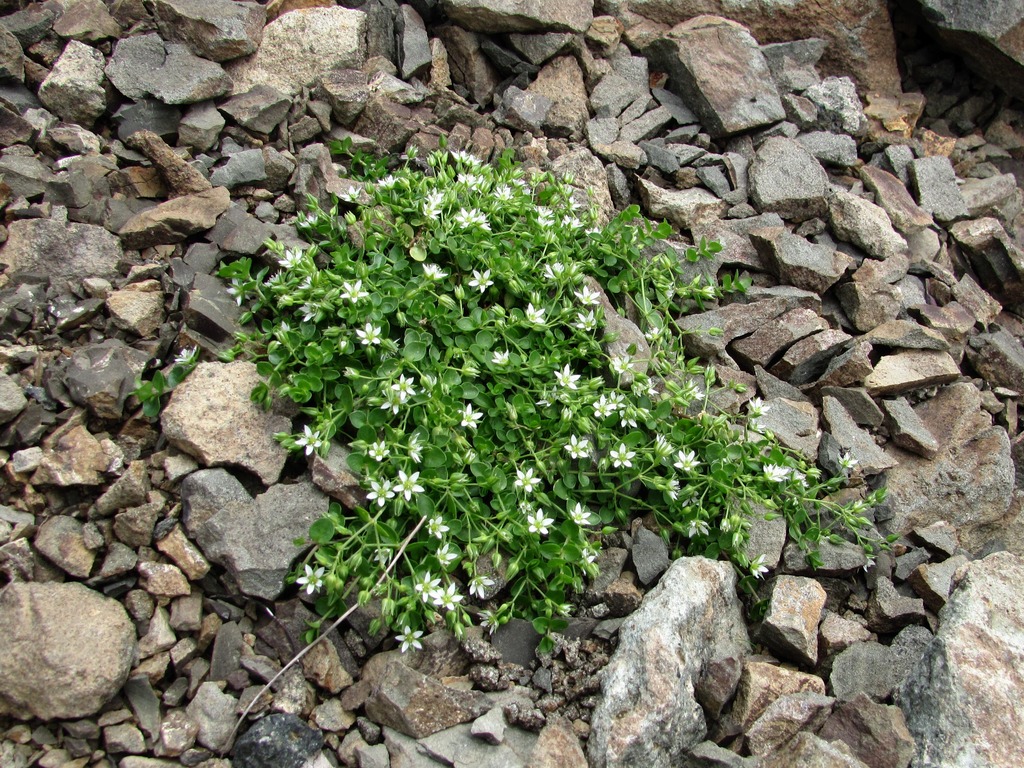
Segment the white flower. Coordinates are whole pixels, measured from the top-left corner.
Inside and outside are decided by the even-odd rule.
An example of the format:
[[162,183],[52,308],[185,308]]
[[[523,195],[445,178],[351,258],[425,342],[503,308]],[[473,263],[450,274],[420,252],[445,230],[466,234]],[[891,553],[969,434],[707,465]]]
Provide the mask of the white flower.
[[588,438],[581,438],[576,435],[571,435],[568,443],[565,444],[564,448],[573,459],[579,459],[589,455],[591,450],[590,444]]
[[666,492],[670,499],[674,501],[678,499],[680,488],[679,480],[675,478],[671,478],[668,483],[668,486]]
[[[436,551],[436,556],[442,565],[446,567],[458,557],[456,552],[452,551],[450,543],[446,542]],[[447,526],[443,527],[447,530]]]
[[419,639],[423,634],[421,630],[413,631],[409,625],[405,625],[402,633],[397,635],[395,639],[401,644],[401,652],[406,653],[410,647],[420,651],[423,647]]
[[541,478],[534,476],[533,467],[526,470],[516,469],[516,479],[514,482],[514,486],[523,490],[523,492],[528,494],[533,492],[541,483]]
[[542,535],[547,535],[548,531],[548,527],[554,523],[554,518],[545,517],[543,510],[537,510],[527,515],[528,530],[531,533]]
[[674,466],[683,471],[694,471],[699,465],[695,452],[691,450],[682,449],[677,452]]
[[493,633],[497,627],[497,623],[496,618],[493,612],[488,610],[480,611],[480,626],[488,631],[489,635]]
[[395,494],[392,484],[386,480],[370,480],[371,489],[367,494],[368,500],[376,502],[379,507],[383,507],[389,499],[393,498]]
[[629,451],[627,446],[621,442],[618,448],[610,450],[610,457],[615,468],[632,468],[632,463],[631,459],[636,456],[636,451]]
[[840,455],[838,461],[840,467],[845,470],[850,470],[857,466],[859,462],[847,451]]
[[315,321],[320,311],[319,307],[307,303],[301,306],[300,311],[302,313],[304,322],[310,322]]
[[434,190],[426,196],[423,206],[423,211],[424,215],[435,220],[440,216],[441,210],[444,200],[444,194],[439,190]]
[[610,367],[613,373],[620,375],[627,373],[631,367],[631,358],[627,355],[617,355],[610,358]]
[[381,332],[383,330],[378,326],[373,325],[371,322],[367,322],[363,329],[357,329],[356,334],[363,346],[381,345],[382,340]]
[[173,361],[175,365],[190,365],[194,363],[198,356],[198,347],[190,347],[180,351]]
[[378,440],[371,444],[367,450],[367,455],[376,461],[381,462],[385,460],[389,455],[390,451],[383,440]]
[[431,571],[426,571],[414,585],[414,592],[419,595],[420,599],[425,603],[431,602],[434,596],[439,592],[440,578],[432,578]]
[[583,549],[583,555],[585,562],[590,563],[594,563],[598,555],[597,551],[588,545]]
[[573,508],[569,512],[571,520],[577,525],[582,527],[596,522],[589,511],[578,501]]
[[477,270],[473,270],[473,277],[468,284],[469,286],[477,289],[482,293],[490,286],[494,285],[494,281],[490,279],[491,277],[491,273],[489,269],[485,269],[482,273]]
[[764,403],[763,399],[756,397],[747,402],[747,408],[748,414],[751,418],[756,419],[769,411],[771,406]]
[[553,226],[555,222],[553,212],[550,208],[542,206],[537,206],[537,222],[541,227],[549,228]]
[[576,329],[586,332],[596,330],[598,323],[594,310],[587,312],[579,312],[573,325]]
[[408,474],[403,470],[399,470],[397,482],[394,487],[398,495],[404,495],[406,502],[411,501],[413,494],[423,492],[425,488],[418,484],[419,471]]
[[567,215],[562,217],[562,222],[563,226],[573,229],[577,229],[582,228],[583,224],[576,216]]
[[658,457],[663,459],[668,457],[673,452],[674,448],[668,440],[660,433],[655,435],[654,449],[655,453]]
[[403,401],[398,393],[391,390],[389,390],[384,392],[384,401],[379,408],[386,411],[390,410],[394,414],[398,414]]
[[766,464],[763,468],[764,474],[767,479],[776,482],[784,482],[789,475],[791,470],[787,467],[771,464]]
[[400,403],[404,403],[407,399],[416,395],[416,391],[413,385],[413,379],[402,374],[397,382],[391,384],[390,389],[396,393]]
[[510,359],[510,352],[507,350],[493,352],[492,361],[494,365],[505,365],[509,363]]
[[421,460],[421,450],[422,446],[420,443],[420,436],[417,434],[413,434],[408,441],[408,449],[410,457],[415,463],[419,463]]
[[379,566],[386,567],[390,559],[390,553],[387,549],[377,548],[374,555],[374,559]]
[[306,593],[310,595],[323,586],[323,577],[326,569],[322,566],[314,569],[308,564],[304,565],[305,574],[296,579],[296,583],[305,588]]
[[575,297],[585,306],[599,306],[601,294],[597,291],[592,289],[588,286],[584,286],[581,290],[574,293]]
[[573,374],[569,364],[567,363],[560,372],[556,370],[554,375],[559,386],[572,390],[577,390],[577,383],[582,375]]
[[687,533],[688,538],[695,538],[698,534],[706,537],[709,533],[709,527],[706,521],[702,520],[695,520],[690,522]]
[[545,324],[544,316],[545,312],[545,308],[535,308],[533,304],[529,303],[525,314],[527,321],[535,325],[542,326]]
[[445,525],[443,519],[440,515],[436,515],[431,517],[427,524],[428,534],[433,536],[439,539],[443,538],[443,534],[448,532],[450,530],[449,526]]
[[360,193],[359,189],[354,186],[350,185],[339,195],[340,198],[348,202],[355,203],[358,199]]
[[431,280],[440,280],[448,276],[448,273],[444,272],[438,265],[430,263],[424,263],[423,268],[424,276]]
[[498,184],[493,191],[493,196],[498,200],[504,202],[511,201],[513,197],[513,191],[507,184]]
[[308,456],[322,448],[326,441],[316,432],[310,429],[309,425],[305,425],[303,435],[296,438],[295,443],[296,447],[304,447],[306,456]]
[[231,285],[227,288],[227,292],[234,297],[237,305],[241,306],[244,297],[245,291],[240,281],[233,279]]
[[481,412],[474,411],[471,404],[467,403],[462,414],[461,426],[472,429],[476,429],[482,419],[484,414]]
[[764,555],[760,555],[750,563],[751,574],[756,578],[760,578],[770,570],[764,562],[765,558]]
[[435,606],[442,607],[448,611],[455,610],[457,604],[463,600],[463,596],[458,594],[456,584],[450,584],[443,590],[434,593],[433,600]]
[[613,414],[616,410],[613,404],[605,394],[602,394],[594,404],[593,408],[595,418],[602,420]]
[[555,263],[545,265],[543,274],[544,274],[545,279],[552,281],[556,280],[566,272],[566,266],[560,262],[553,262]]
[[486,589],[494,585],[496,581],[486,576],[477,575],[470,580],[468,590],[470,595],[484,600],[486,593]]
[[455,222],[461,227],[466,228],[477,226],[487,231],[490,231],[490,225],[485,215],[480,211],[476,209],[462,209],[454,217]]
[[358,279],[354,281],[346,281],[342,283],[342,289],[341,298],[348,301],[355,303],[361,299],[369,296],[369,293],[362,288],[362,281]]
[[287,249],[282,257],[278,259],[280,266],[285,269],[292,269],[299,265],[303,256],[302,251],[295,249]]

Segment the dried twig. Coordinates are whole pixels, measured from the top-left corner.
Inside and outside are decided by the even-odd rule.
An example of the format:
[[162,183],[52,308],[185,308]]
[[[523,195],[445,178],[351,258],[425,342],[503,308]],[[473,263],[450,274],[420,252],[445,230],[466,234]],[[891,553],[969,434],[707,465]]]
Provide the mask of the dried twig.
[[[239,728],[253,708],[264,694],[269,691],[274,683],[286,672],[299,661],[314,647],[322,641],[346,619],[350,616],[358,605],[357,601],[332,623],[328,629],[320,634],[315,640],[300,651],[277,673],[276,673],[252,699],[250,703],[241,714],[230,734],[221,753],[227,752]],[[408,545],[425,523],[427,518],[425,516],[420,519],[412,530],[401,543],[385,569],[381,573],[372,589],[379,587],[397,564]]]

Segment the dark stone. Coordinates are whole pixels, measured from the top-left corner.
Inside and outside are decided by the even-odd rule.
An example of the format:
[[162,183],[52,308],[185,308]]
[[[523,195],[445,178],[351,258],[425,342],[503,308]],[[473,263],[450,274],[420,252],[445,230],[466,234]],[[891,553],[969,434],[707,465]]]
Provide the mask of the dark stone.
[[498,627],[491,638],[491,643],[500,652],[503,662],[516,664],[529,669],[536,660],[535,652],[542,636],[534,629],[531,622],[521,619],[513,619]]
[[116,124],[118,138],[123,142],[136,131],[147,130],[170,142],[177,134],[181,116],[180,109],[153,99],[142,99],[136,102],[125,104],[114,113],[113,117]]
[[234,96],[217,108],[228,115],[244,128],[263,134],[269,134],[285,118],[291,105],[291,100],[287,95],[268,85],[259,84],[245,92]]
[[308,726],[294,714],[272,714],[260,720],[238,739],[233,750],[232,765],[236,768],[299,768],[316,756],[323,746],[324,738],[321,732]]

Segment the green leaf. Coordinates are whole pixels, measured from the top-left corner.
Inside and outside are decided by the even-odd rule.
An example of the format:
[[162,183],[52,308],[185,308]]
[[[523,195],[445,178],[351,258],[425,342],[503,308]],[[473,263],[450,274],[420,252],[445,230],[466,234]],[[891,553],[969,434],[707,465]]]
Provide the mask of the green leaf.
[[410,257],[417,262],[424,262],[427,255],[423,247],[419,245],[414,245],[409,252]]
[[440,449],[432,446],[426,449],[423,454],[423,466],[426,468],[435,468],[443,466],[447,463],[448,459],[447,455]]
[[335,526],[331,519],[325,517],[319,519],[310,526],[310,538],[314,543],[322,545],[328,543],[333,539],[335,532]]
[[426,354],[427,349],[427,345],[421,342],[417,341],[406,344],[403,348],[402,354],[405,359],[410,362],[417,362],[423,359]]

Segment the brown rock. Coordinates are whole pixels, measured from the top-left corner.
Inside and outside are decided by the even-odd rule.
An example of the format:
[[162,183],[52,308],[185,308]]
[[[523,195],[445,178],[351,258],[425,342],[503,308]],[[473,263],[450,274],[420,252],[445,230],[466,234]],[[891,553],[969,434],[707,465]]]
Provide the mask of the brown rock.
[[200,551],[186,536],[180,525],[175,525],[168,534],[156,542],[156,548],[172,560],[188,578],[194,581],[198,581],[210,571],[210,565]]
[[111,463],[111,457],[105,452],[101,443],[82,426],[76,426],[60,437],[55,447],[44,449],[40,465],[32,477],[32,485],[54,485],[64,487],[78,485],[96,486],[104,483],[104,475]]
[[151,279],[137,283],[129,284],[126,288],[111,292],[107,297],[105,306],[116,326],[144,338],[152,336],[159,328],[163,320],[164,299],[159,282]]
[[826,610],[819,628],[822,652],[827,656],[839,653],[855,644],[876,639],[876,635],[858,622]]
[[45,520],[40,526],[32,542],[37,550],[69,575],[84,579],[89,577],[97,553],[87,546],[83,534],[83,526],[78,520],[66,515],[56,515]]
[[140,584],[148,593],[156,597],[177,597],[191,594],[191,588],[186,577],[176,566],[162,563],[140,562],[137,567],[141,579]]
[[782,352],[795,342],[813,333],[825,330],[828,324],[816,313],[808,309],[798,308],[788,312],[776,319],[769,321],[751,335],[733,343],[730,350],[738,360],[752,366],[756,365],[767,366]]
[[549,717],[546,724],[541,730],[528,762],[531,768],[587,768],[588,762],[570,722],[563,717]]
[[527,91],[541,94],[551,100],[552,104],[544,123],[548,135],[563,136],[573,139],[580,139],[584,126],[589,117],[588,108],[588,97],[582,71],[575,58],[571,56],[563,56],[552,60],[543,67]]
[[831,358],[853,338],[839,329],[830,329],[804,338],[789,348],[780,361],[768,369],[772,374],[797,386],[813,381],[822,373]]
[[909,192],[899,179],[886,171],[866,164],[860,171],[860,176],[866,187],[875,193],[876,201],[887,213],[894,227],[903,234],[909,234],[934,224],[932,216],[918,206]]
[[204,192],[183,196],[163,203],[135,215],[124,224],[118,233],[126,246],[130,248],[142,248],[155,245],[177,243],[191,235],[212,228],[220,214],[227,210],[230,203],[230,193],[225,187],[217,187]]
[[830,715],[835,700],[831,697],[812,692],[803,692],[782,696],[771,703],[746,732],[747,745],[752,755],[766,755],[781,746],[800,731],[816,732]]
[[206,191],[212,189],[210,182],[197,170],[172,150],[164,140],[151,131],[141,130],[130,135],[125,141],[128,146],[138,150],[147,156],[157,169],[175,196],[182,196]]
[[907,728],[903,712],[897,707],[874,703],[865,693],[860,693],[853,699],[839,703],[819,732],[819,736],[829,742],[839,741],[848,745],[857,757],[872,768],[906,768],[915,753],[915,743]]
[[932,612],[937,613],[945,606],[953,587],[953,580],[957,569],[969,562],[965,556],[957,555],[939,563],[926,563],[918,566],[910,575],[908,580],[911,586]]
[[734,722],[742,731],[746,731],[755,720],[761,716],[771,703],[784,695],[805,692],[825,695],[825,685],[823,680],[819,677],[759,661],[746,661],[744,665],[731,715]]
[[928,350],[902,352],[882,357],[865,381],[865,386],[871,395],[884,395],[901,394],[926,387],[949,383],[956,380],[960,375],[960,369],[948,353]]
[[841,742],[830,743],[808,731],[799,733],[779,750],[768,756],[760,763],[761,768],[791,768],[796,765],[805,768],[869,768],[857,758],[846,744]]
[[813,579],[796,576],[778,576],[773,583],[767,612],[761,627],[760,639],[778,656],[812,667],[817,663],[818,649],[818,626],[826,599],[825,590]]

